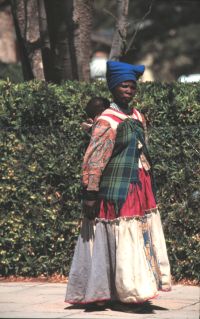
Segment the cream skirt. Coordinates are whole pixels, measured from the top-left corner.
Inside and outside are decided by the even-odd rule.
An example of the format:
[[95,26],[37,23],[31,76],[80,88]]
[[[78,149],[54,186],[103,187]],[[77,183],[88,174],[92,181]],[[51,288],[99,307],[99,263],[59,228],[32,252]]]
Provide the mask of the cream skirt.
[[98,219],[91,221],[86,218],[83,219],[82,227],[75,250],[68,281],[65,301],[69,303],[76,304],[89,303],[97,301],[110,300],[119,300],[126,303],[140,303],[155,297],[158,295],[158,290],[163,290],[167,291],[171,289],[171,283],[170,268],[162,226],[159,211],[155,209],[141,217],[120,217],[114,220]]

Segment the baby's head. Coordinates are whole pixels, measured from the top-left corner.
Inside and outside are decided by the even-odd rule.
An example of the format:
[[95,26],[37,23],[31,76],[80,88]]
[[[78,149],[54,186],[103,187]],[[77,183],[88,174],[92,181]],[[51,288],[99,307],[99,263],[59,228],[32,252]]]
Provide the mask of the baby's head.
[[93,119],[97,116],[99,115],[106,109],[110,106],[110,101],[107,99],[103,97],[94,97],[90,99],[90,100],[87,104],[85,108],[85,111],[88,117]]

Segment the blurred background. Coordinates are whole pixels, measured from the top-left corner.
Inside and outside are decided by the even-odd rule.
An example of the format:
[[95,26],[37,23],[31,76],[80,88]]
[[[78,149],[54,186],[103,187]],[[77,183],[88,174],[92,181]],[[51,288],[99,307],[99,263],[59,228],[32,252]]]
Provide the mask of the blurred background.
[[[169,82],[178,80],[183,82],[186,81],[198,81],[200,77],[200,0],[135,0],[128,3],[126,42],[120,60],[135,64],[140,63],[145,64],[146,71],[143,77],[143,81],[165,81]],[[33,6],[23,29],[20,24],[24,11],[19,6],[21,0],[17,1],[0,0],[0,79],[5,79],[9,77],[11,81],[18,82],[31,79],[24,76],[22,65],[23,61],[22,52],[22,42],[26,40],[25,46],[29,55],[30,49],[27,43],[29,42],[33,43],[30,36],[24,35],[25,29],[31,26],[30,17],[36,18],[37,14]],[[113,39],[115,33],[119,15],[119,8],[116,0],[99,0],[93,1],[92,16],[92,24],[90,37],[91,41],[91,48],[88,49],[90,80],[96,79],[105,80],[106,62],[110,55]],[[47,7],[52,1],[48,0],[45,5],[49,12],[54,12],[59,20],[59,10],[56,12],[53,7]],[[52,19],[48,19],[48,23],[56,26],[56,22]],[[16,35],[17,27],[21,30],[21,37]],[[66,23],[69,21],[69,10],[65,17]],[[54,0],[54,3],[62,3],[67,2],[62,0]],[[40,6],[43,0],[33,1]],[[74,76],[69,78],[81,80],[83,78]],[[68,1],[73,7],[73,1],[69,0]],[[32,49],[37,50],[38,46]],[[71,64],[75,67],[75,62]],[[68,79],[65,75],[64,80]],[[32,2],[29,0],[25,3]]]

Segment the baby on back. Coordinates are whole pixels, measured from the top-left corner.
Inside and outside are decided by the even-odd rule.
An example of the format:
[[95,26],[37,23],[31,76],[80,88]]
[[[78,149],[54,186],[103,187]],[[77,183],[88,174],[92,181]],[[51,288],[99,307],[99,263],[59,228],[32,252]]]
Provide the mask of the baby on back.
[[110,107],[110,101],[107,99],[103,97],[94,97],[90,99],[85,108],[85,111],[88,117],[87,121],[83,122],[81,125],[84,130],[88,132],[91,128],[96,119],[99,117],[104,110]]

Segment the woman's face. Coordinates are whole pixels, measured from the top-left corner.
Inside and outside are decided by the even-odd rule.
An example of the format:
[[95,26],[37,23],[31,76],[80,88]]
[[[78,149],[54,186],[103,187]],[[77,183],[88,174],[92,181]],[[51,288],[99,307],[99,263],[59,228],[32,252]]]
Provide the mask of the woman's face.
[[136,92],[136,82],[132,81],[124,81],[114,88],[112,94],[113,92],[114,101],[124,105],[127,106],[131,101],[134,96],[135,96]]

